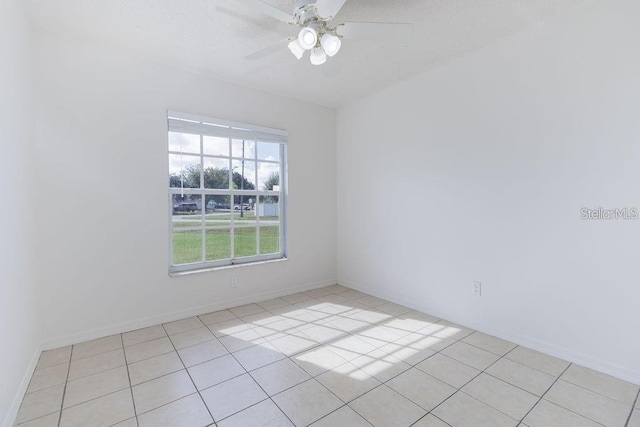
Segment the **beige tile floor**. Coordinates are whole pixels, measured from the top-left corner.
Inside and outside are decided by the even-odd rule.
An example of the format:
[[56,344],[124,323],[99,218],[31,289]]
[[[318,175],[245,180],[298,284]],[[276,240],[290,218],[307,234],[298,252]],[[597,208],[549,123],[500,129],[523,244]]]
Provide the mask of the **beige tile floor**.
[[42,353],[16,421],[18,426],[118,426],[122,427],[171,426],[366,426],[492,426],[562,427],[583,426],[640,427],[639,386],[626,382],[338,285],[318,289],[116,335]]

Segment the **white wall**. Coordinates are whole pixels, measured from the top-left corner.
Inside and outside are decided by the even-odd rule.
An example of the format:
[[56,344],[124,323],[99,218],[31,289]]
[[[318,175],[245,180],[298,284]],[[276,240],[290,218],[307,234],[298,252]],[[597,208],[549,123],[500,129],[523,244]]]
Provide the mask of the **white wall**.
[[[631,2],[601,2],[568,18],[562,18],[338,110],[338,282],[405,303],[440,316],[640,383],[640,353],[639,264],[640,221],[581,221],[581,207],[640,207],[640,32],[637,28],[638,5]],[[483,282],[483,294],[479,299],[470,293],[473,280]]]
[[[46,348],[210,310],[292,292],[296,287],[315,287],[336,282],[336,209],[335,110],[318,107],[140,60],[108,48],[48,35],[38,35],[35,41],[35,103],[37,111],[38,246],[38,269],[43,299],[43,333]],[[166,115],[167,109],[289,130],[289,260],[177,277],[168,277],[167,152]],[[231,289],[231,276],[238,277],[238,288]]]
[[0,240],[0,425],[10,425],[17,411],[39,349],[39,338],[37,325],[36,300],[32,271],[33,265],[32,248],[34,223],[32,214],[31,179],[33,171],[31,120],[31,81],[30,30],[17,0],[0,0],[0,97],[0,170],[2,174],[2,203],[0,207],[0,223],[3,227]]

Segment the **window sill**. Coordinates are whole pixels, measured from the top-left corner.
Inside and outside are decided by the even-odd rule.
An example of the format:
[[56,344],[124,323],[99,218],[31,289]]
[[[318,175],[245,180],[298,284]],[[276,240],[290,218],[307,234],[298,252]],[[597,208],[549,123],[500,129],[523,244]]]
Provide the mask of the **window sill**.
[[169,272],[169,277],[177,277],[184,276],[201,273],[232,269],[251,266],[283,262],[288,260],[287,256],[282,258],[267,260],[251,262],[228,265],[213,267],[208,267],[200,269],[196,269],[187,271],[173,272]]

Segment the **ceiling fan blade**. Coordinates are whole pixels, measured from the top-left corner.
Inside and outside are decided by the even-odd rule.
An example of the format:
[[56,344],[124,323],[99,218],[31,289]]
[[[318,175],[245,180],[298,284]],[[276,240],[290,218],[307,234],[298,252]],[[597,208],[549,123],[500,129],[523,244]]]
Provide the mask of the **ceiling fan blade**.
[[413,24],[403,23],[379,23],[357,22],[345,22],[338,25],[336,29],[337,34],[345,38],[352,39],[372,40],[394,42],[400,42],[409,40],[411,36],[413,28]]
[[240,3],[244,3],[245,5],[266,15],[274,18],[279,21],[287,23],[292,21],[292,15],[268,4],[263,2],[259,0],[239,0]]
[[259,50],[248,55],[243,58],[249,60],[257,60],[263,58],[280,51],[285,51],[286,46],[290,39],[284,39],[273,44]]
[[316,12],[318,16],[324,20],[329,20],[336,16],[336,15],[343,6],[347,0],[317,0],[315,4]]

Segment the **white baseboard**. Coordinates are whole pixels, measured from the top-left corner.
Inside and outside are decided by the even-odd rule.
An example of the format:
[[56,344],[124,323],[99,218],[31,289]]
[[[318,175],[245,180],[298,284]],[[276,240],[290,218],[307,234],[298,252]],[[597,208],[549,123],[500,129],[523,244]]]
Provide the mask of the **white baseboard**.
[[37,345],[34,351],[32,358],[27,367],[24,373],[22,380],[10,407],[1,426],[3,427],[12,427],[15,422],[23,399],[28,387],[30,381],[37,365],[42,349],[40,345]]
[[159,314],[160,315],[120,323],[64,336],[44,341],[41,347],[45,350],[66,346],[119,333],[121,333],[172,321],[246,304],[259,302],[293,293],[306,291],[317,288],[336,284],[336,279],[329,279],[322,281],[309,283],[289,288],[255,294],[229,299],[211,304],[202,305],[179,311]]
[[492,327],[478,323],[474,324],[464,323],[452,318],[448,318],[446,313],[439,313],[427,309],[415,300],[386,292],[382,290],[365,287],[348,280],[338,279],[338,284],[411,308],[417,311],[423,312],[469,328],[483,332],[528,348],[589,368],[635,384],[640,384],[640,371],[596,358],[586,354],[540,340],[534,339],[506,329]]

